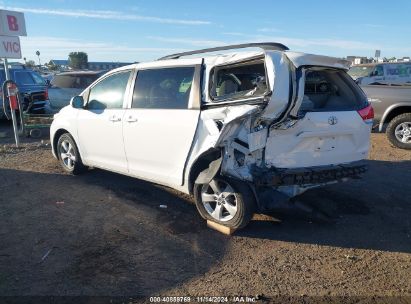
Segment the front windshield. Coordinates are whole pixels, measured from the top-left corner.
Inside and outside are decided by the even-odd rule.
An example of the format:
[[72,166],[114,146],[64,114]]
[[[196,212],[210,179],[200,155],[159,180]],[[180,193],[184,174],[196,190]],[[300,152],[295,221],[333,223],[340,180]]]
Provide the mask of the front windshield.
[[348,72],[348,73],[352,78],[356,79],[360,77],[368,77],[374,68],[374,66],[352,66]]

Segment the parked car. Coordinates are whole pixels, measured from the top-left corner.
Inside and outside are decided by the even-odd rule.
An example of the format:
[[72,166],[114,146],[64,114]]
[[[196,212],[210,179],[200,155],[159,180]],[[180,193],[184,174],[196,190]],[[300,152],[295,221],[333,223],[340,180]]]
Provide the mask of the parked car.
[[383,84],[400,85],[408,83],[411,84],[411,62],[399,62],[397,63],[378,63],[355,65],[350,68],[349,73],[357,83],[361,85],[378,84]]
[[[20,95],[20,99],[22,104],[23,110],[26,110],[31,101],[32,105],[30,109],[30,113],[37,114],[45,114],[50,113],[50,104],[48,98],[48,92],[47,85],[43,78],[36,72],[32,70],[21,67],[15,68],[9,68],[9,72],[11,80],[15,81],[17,85]],[[0,119],[5,118],[5,115],[3,107],[3,97],[1,92],[0,97]],[[6,78],[4,69],[0,69],[0,84],[2,85]]]
[[86,88],[97,79],[105,73],[105,71],[101,71],[97,72],[93,71],[78,71],[74,72],[65,72],[54,75],[50,82],[49,93],[49,97],[52,109],[55,110],[59,110],[70,103],[71,98],[78,95]]
[[40,74],[47,84],[51,84],[50,83],[53,78],[55,74],[56,73],[50,72],[43,72]]
[[[71,106],[64,107],[55,117],[50,132],[53,153],[66,171],[76,174],[83,172],[88,166],[101,168],[168,186],[193,195],[201,217],[232,228],[244,227],[255,212],[264,212],[311,188],[359,177],[367,169],[363,161],[368,155],[373,112],[364,93],[346,72],[348,68],[348,62],[335,58],[292,52],[281,43],[266,43],[229,46],[170,55],[153,62],[134,64],[111,71],[99,79],[71,101]],[[241,51],[219,55],[211,55],[206,52],[227,51],[248,47],[260,47],[262,51]],[[328,86],[325,90],[312,90],[316,83]],[[189,55],[195,58],[182,58]]]
[[385,131],[388,138],[392,144],[400,148],[407,149],[411,149],[411,85],[405,85],[399,86],[397,85],[367,85],[362,87],[373,107],[375,111],[375,127],[377,127],[380,132]]

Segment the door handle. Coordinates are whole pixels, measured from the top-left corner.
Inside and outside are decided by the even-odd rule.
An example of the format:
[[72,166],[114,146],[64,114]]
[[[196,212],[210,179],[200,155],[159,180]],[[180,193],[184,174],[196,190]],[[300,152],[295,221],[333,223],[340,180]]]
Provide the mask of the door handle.
[[126,118],[126,121],[130,123],[135,122],[139,121],[138,120],[138,119],[131,116],[130,116]]
[[120,117],[112,116],[108,119],[113,122],[117,122],[121,121],[121,118]]

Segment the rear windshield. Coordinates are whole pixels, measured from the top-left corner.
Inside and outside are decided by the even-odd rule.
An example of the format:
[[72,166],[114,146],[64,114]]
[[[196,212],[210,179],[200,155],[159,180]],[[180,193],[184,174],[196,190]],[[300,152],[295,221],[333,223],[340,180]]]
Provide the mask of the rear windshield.
[[99,78],[100,74],[91,74],[87,75],[57,75],[52,79],[51,84],[54,87],[62,88],[66,88],[85,89],[86,88],[98,78]]
[[[43,78],[37,73],[33,71],[27,70],[22,69],[22,70],[15,71],[17,70],[10,70],[10,74],[12,78],[12,80],[16,82],[17,85],[45,85],[45,82]],[[0,83],[2,84],[5,80],[5,72],[4,70],[0,70]]]
[[45,85],[45,81],[44,80],[40,75],[35,72],[31,71],[20,70],[14,72],[14,81],[15,81],[17,85]]
[[299,112],[318,111],[343,111],[358,110],[366,107],[368,103],[365,95],[348,74],[342,70],[330,69],[309,69],[306,73],[306,77],[304,95],[303,101]]
[[264,61],[262,60],[255,60],[251,62],[225,66],[223,67],[217,67],[212,71],[210,86],[211,84],[210,93],[211,97],[214,101],[229,100],[233,100],[265,95],[263,94],[267,92],[267,85]]

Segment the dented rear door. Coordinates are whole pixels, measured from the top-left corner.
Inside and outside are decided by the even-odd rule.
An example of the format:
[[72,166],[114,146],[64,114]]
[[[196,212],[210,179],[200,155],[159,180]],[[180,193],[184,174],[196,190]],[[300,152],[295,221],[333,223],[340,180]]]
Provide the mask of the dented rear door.
[[290,105],[292,94],[293,85],[292,84],[292,73],[291,64],[284,52],[272,51],[267,53],[265,58],[267,77],[271,92],[271,97],[266,107],[261,115],[261,119],[265,121],[272,122],[279,118],[286,110]]
[[[266,144],[265,157],[266,165],[270,167],[285,168],[298,168],[347,163],[364,159],[368,154],[370,133],[372,122],[360,116],[359,111],[369,106],[364,94],[346,73],[344,69],[338,68],[334,65],[327,66],[299,66],[296,70],[298,76],[296,82],[302,84],[297,92],[294,104],[290,105],[286,119],[281,123],[271,125]],[[322,58],[316,58],[320,63]]]

